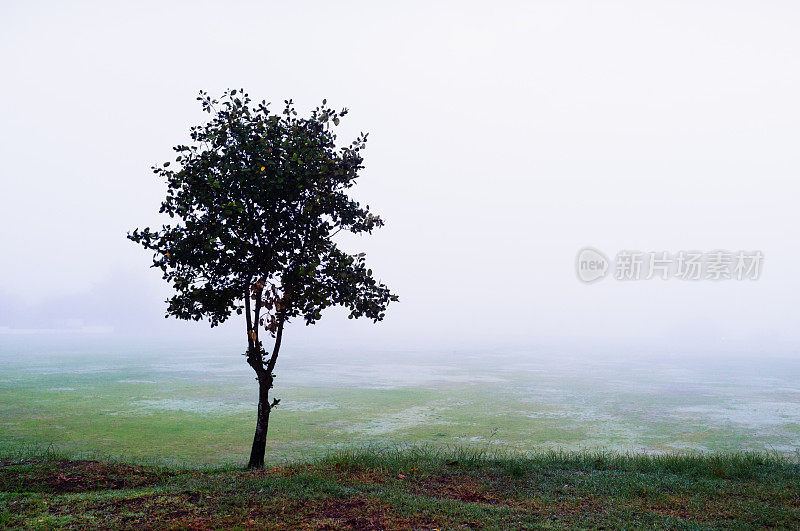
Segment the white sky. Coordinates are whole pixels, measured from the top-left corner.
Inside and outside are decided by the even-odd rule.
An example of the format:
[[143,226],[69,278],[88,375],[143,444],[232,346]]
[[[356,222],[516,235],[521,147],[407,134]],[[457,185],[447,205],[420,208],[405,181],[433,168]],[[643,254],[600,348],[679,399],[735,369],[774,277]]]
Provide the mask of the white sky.
[[[352,251],[366,250],[373,269],[402,297],[382,324],[354,323],[333,310],[312,330],[293,325],[288,340],[301,345],[363,344],[401,347],[576,344],[605,349],[633,346],[651,349],[793,351],[800,337],[797,303],[800,257],[798,191],[800,124],[800,3],[755,1],[585,2],[563,0],[513,3],[359,3],[129,2],[2,2],[0,15],[0,329],[112,329],[121,336],[243,337],[241,322],[209,334],[203,326],[162,319],[167,291],[146,252],[124,238],[128,229],[159,223],[155,213],[165,188],[148,168],[172,157],[171,146],[188,141],[188,127],[205,119],[194,98],[200,88],[217,95],[227,87],[245,87],[252,97],[279,102],[291,97],[305,110],[323,99],[351,109],[340,138],[348,140],[361,129],[371,132],[364,175],[356,193],[386,218],[388,226],[370,238],[347,242]],[[613,256],[617,251],[760,250],[766,255],[762,278],[756,282],[604,281],[586,287],[575,278],[576,251],[589,244]]]

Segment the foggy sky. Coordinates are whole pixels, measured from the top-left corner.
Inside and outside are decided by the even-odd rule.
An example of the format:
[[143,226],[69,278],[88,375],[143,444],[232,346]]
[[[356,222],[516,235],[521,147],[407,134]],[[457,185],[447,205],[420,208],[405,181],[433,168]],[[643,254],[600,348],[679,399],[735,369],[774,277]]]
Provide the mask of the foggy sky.
[[[206,119],[194,98],[200,88],[214,95],[229,87],[244,87],[254,99],[280,102],[292,97],[302,110],[323,100],[351,110],[339,134],[348,143],[359,131],[370,131],[363,176],[353,193],[385,218],[388,225],[370,237],[345,239],[345,249],[365,252],[372,268],[400,297],[381,325],[346,320],[342,311],[330,310],[316,327],[290,326],[286,343],[309,346],[352,345],[410,347],[573,344],[606,349],[627,347],[708,351],[793,351],[800,336],[796,299],[800,260],[798,185],[800,127],[799,8],[796,2],[543,2],[508,3],[380,3],[132,2],[5,2],[0,5],[0,250],[0,340],[11,333],[104,334],[120,337],[244,338],[238,319],[220,329],[163,318],[168,289],[150,263],[150,254],[124,238],[128,230],[162,222],[156,213],[165,188],[148,168],[172,157],[171,146],[188,142],[188,128]],[[746,282],[614,281],[585,285],[576,279],[574,257],[586,245],[612,256],[618,251],[761,250],[766,258],[760,280]]]

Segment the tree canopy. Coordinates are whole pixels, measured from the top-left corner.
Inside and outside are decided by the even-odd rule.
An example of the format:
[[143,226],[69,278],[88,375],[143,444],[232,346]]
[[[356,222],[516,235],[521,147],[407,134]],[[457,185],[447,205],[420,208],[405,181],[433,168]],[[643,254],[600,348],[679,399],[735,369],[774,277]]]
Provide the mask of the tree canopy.
[[349,197],[346,191],[353,186],[363,165],[362,153],[368,134],[362,134],[348,146],[337,149],[334,130],[348,110],[334,111],[323,102],[306,118],[299,118],[292,101],[287,100],[281,114],[272,113],[265,101],[252,105],[248,95],[234,89],[226,92],[219,102],[202,92],[198,99],[212,118],[207,124],[191,128],[192,144],[175,146],[177,169],[172,169],[169,161],[152,170],[167,181],[168,189],[160,211],[180,221],[155,231],[134,229],[129,238],[156,252],[152,264],[162,270],[164,279],[173,285],[176,293],[168,302],[167,314],[183,319],[208,319],[212,327],[245,310],[247,299],[261,289],[259,322],[274,334],[280,314],[287,319],[301,316],[309,325],[320,319],[322,310],[331,305],[343,305],[350,310],[349,316],[382,320],[387,303],[397,299],[384,284],[376,281],[362,254],[350,255],[341,250],[332,238],[337,232],[368,233],[383,225],[381,218]]

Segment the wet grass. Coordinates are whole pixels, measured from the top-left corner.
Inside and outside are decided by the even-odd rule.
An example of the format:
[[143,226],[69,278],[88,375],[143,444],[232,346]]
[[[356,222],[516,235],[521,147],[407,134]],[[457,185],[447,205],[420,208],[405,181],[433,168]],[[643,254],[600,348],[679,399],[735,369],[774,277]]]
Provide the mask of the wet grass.
[[[324,455],[328,450],[368,443],[387,445],[404,443],[510,449],[538,452],[551,448],[628,450],[654,452],[695,451],[778,450],[791,455],[800,444],[796,415],[800,394],[778,391],[779,385],[698,386],[683,382],[674,389],[658,388],[659,382],[643,381],[633,385],[611,370],[601,380],[595,376],[571,376],[553,371],[553,375],[537,372],[519,376],[497,372],[504,378],[497,382],[399,386],[395,388],[366,387],[366,381],[355,386],[313,385],[281,382],[275,394],[283,400],[271,420],[268,455],[274,461]],[[230,373],[213,368],[195,373],[153,368],[73,366],[64,362],[43,373],[36,367],[11,368],[3,373],[0,384],[0,452],[25,444],[44,446],[52,444],[72,457],[116,456],[131,463],[155,459],[169,465],[204,463],[212,465],[245,459],[251,440],[256,408],[253,378],[244,371]]]
[[712,453],[647,455],[606,452],[544,452],[524,454],[499,453],[465,448],[376,446],[335,452],[311,461],[286,462],[257,472],[230,466],[203,469],[90,461],[74,461],[54,453],[33,456],[21,451],[0,461],[0,526],[10,528],[211,528],[336,529],[562,528],[740,528],[769,527],[790,529],[800,527],[800,465],[795,458],[763,453]]
[[486,372],[461,355],[448,364],[418,358],[373,365],[355,359],[337,373],[324,356],[311,363],[288,364],[276,392],[283,401],[272,417],[268,447],[269,469],[256,472],[241,469],[251,441],[255,411],[253,379],[239,359],[208,355],[197,364],[157,357],[84,355],[80,353],[48,358],[7,353],[0,367],[0,527],[152,528],[540,528],[544,527],[799,528],[798,447],[798,364],[731,365],[713,369],[664,363],[655,371],[653,362],[606,366],[603,362],[511,359]]

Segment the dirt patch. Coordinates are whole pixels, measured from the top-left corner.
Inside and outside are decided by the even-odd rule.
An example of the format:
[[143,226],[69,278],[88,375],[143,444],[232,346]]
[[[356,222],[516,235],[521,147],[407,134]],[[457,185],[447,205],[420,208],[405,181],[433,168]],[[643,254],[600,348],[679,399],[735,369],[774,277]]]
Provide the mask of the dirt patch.
[[491,488],[475,477],[464,475],[445,475],[443,476],[432,476],[421,479],[415,490],[424,495],[431,497],[452,499],[470,503],[478,503],[490,505],[500,504],[507,505],[517,505],[511,500],[505,499],[500,493]]
[[[197,498],[196,493],[185,492],[173,494],[149,494],[89,503],[81,507],[80,515],[91,522],[91,527],[131,529],[143,528],[176,529],[207,529],[215,527],[213,506],[196,506],[192,500]],[[55,516],[64,516],[75,513],[74,506],[54,504],[49,510],[49,514]]]
[[333,498],[305,501],[305,520],[313,527],[317,529],[357,529],[374,530],[409,529],[420,526],[408,518],[402,517],[390,506],[377,500],[366,497],[352,497],[350,498]]
[[157,468],[86,460],[13,461],[5,459],[0,461],[0,492],[47,492],[60,493],[83,492],[96,490],[125,489],[140,487],[160,483],[170,474]]

